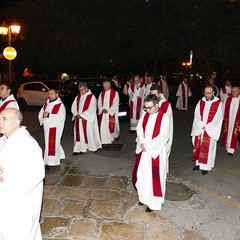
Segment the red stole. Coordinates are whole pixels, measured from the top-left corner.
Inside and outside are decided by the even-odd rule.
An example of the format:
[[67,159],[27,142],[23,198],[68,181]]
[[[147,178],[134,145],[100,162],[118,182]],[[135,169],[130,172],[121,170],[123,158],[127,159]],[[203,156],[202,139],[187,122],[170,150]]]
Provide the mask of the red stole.
[[225,94],[227,93],[225,85],[222,89],[222,93]]
[[[194,160],[198,160],[200,164],[207,164],[208,160],[208,155],[211,137],[207,134],[206,130],[204,130],[203,135],[203,137],[201,133],[199,136],[195,136],[194,147],[192,159]],[[211,104],[208,116],[207,123],[207,124],[212,121],[216,113],[218,108],[221,101],[219,99]],[[205,105],[205,102],[202,100],[200,100],[200,110],[201,120],[203,120],[203,113]],[[201,143],[201,139],[202,137],[202,141]]]
[[[163,196],[162,192],[160,174],[159,168],[160,160],[160,156],[159,156],[155,159],[152,158],[152,175],[153,191],[153,195],[158,197],[162,197]],[[156,120],[153,133],[152,135],[152,139],[158,136],[160,133],[162,118],[164,114],[165,113],[161,110],[159,110]],[[142,150],[136,157],[136,160],[132,175],[132,181],[135,188],[136,190],[137,175],[137,171],[141,158],[142,154]],[[144,117],[143,119],[142,126],[144,135],[145,133],[146,126],[149,118],[149,113],[147,112]],[[145,159],[141,160],[144,161],[144,160]]]
[[160,109],[165,113],[166,113],[170,104],[170,102],[169,101],[165,101],[161,104]]
[[[137,99],[136,114],[136,119],[138,120],[140,119],[142,103],[142,98],[138,97]],[[130,119],[134,118],[133,117],[133,101],[130,101]],[[130,87],[132,92],[134,93],[135,84],[133,83],[131,83]],[[139,86],[139,88],[143,88],[144,84],[142,81]]]
[[183,108],[186,108],[186,95],[187,93],[187,98],[188,96],[189,91],[189,87],[187,84],[187,92],[186,94],[185,91],[185,86],[182,82],[181,85],[182,90],[183,104]]
[[[49,138],[48,145],[48,156],[55,156],[56,154],[56,141],[57,129],[56,127],[53,127],[49,128],[49,133],[48,140]],[[52,109],[51,114],[58,114],[58,112],[60,108],[62,103],[58,103],[54,105]],[[44,112],[45,111],[47,106],[47,103],[45,103],[43,107]]]
[[[220,143],[224,146],[226,146],[228,132],[229,126],[229,116],[232,99],[232,97],[228,97],[225,104],[224,121],[223,133],[222,138],[222,143]],[[240,125],[240,107],[238,107],[238,109],[235,120],[234,124],[233,131],[231,139],[231,143],[230,148],[236,149],[237,148],[239,131]]]
[[4,102],[0,108],[0,112],[2,112],[6,107],[9,103],[14,102],[16,101],[14,100],[9,100],[5,102]]
[[[114,133],[115,125],[115,114],[111,115],[109,113],[109,129],[110,133]],[[116,95],[116,91],[112,89],[110,89],[110,95],[109,108],[112,107],[113,103],[113,101]],[[104,106],[104,102],[105,94],[106,91],[102,91],[101,96],[102,106]],[[99,125],[101,126],[103,114],[105,113],[101,113],[99,117]]]
[[[82,113],[88,110],[93,94],[88,94],[86,98],[83,106]],[[76,141],[79,142],[80,142],[80,128],[79,130],[80,124],[80,118],[76,118],[75,128],[76,132]],[[84,136],[85,143],[88,144],[87,131],[87,121],[86,119],[82,119],[82,124]],[[79,108],[80,100],[82,95],[80,93],[77,97],[76,105],[78,114],[79,114]]]

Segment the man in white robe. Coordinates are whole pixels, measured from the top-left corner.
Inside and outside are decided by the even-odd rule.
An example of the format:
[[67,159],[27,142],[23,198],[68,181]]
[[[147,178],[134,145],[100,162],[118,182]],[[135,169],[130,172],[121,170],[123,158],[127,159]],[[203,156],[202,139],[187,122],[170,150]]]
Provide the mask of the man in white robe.
[[186,77],[184,77],[183,82],[179,84],[178,89],[176,95],[178,97],[176,105],[176,109],[177,108],[180,110],[187,110],[188,108],[188,98],[192,96],[192,94],[190,88],[188,84],[188,78]]
[[214,91],[212,85],[207,85],[204,90],[204,96],[198,103],[195,109],[193,124],[191,133],[193,146],[194,146],[193,155],[193,160],[196,161],[196,165],[192,170],[196,172],[202,169],[202,175],[206,175],[214,166],[216,153],[217,142],[220,136],[223,117],[222,107],[222,103],[218,98],[214,96]]
[[99,121],[100,135],[101,143],[104,144],[111,144],[115,139],[118,140],[119,138],[120,130],[118,118],[119,104],[119,96],[118,92],[111,88],[111,85],[109,81],[105,81],[104,80],[103,85],[104,90],[100,93],[98,100]]
[[42,151],[38,144],[24,127],[20,126],[22,119],[22,115],[18,110],[11,108],[7,108],[0,113],[0,133],[4,135],[0,139],[0,221],[0,240],[40,240],[42,239],[39,221],[42,202],[44,171],[44,164],[42,156]]
[[0,112],[5,109],[8,108],[14,108],[19,110],[19,107],[17,102],[13,95],[12,93],[11,95],[11,88],[6,84],[1,84],[0,87]]
[[145,85],[145,96],[149,95],[150,94],[150,90],[153,85],[155,85],[154,81],[154,77],[151,75],[147,77],[147,81]]
[[236,148],[237,150],[238,146],[238,140],[240,129],[240,91],[239,87],[236,86],[232,88],[232,92],[231,96],[226,99],[224,103],[224,124],[222,138],[222,145],[225,146],[227,151],[229,155],[233,155]]
[[141,83],[140,77],[136,75],[134,78],[134,82],[131,84],[130,85],[128,89],[129,100],[130,110],[130,133],[132,133],[136,131],[136,128],[139,120],[141,116],[143,105],[143,101],[145,93],[145,85],[142,81]]
[[161,92],[161,90],[159,86],[157,85],[153,85],[150,90],[150,94],[153,94],[157,96],[159,100],[159,107],[163,112],[167,114],[170,120],[170,129],[168,138],[167,143],[167,161],[166,168],[167,173],[169,173],[169,156],[170,156],[173,139],[173,132],[174,128],[173,123],[173,114],[171,104],[170,102],[166,100],[164,96]]
[[167,75],[163,75],[161,79],[159,81],[157,85],[160,87],[160,91],[164,96],[167,101],[169,97],[169,88],[167,80]]
[[63,149],[61,145],[61,139],[64,127],[66,116],[66,110],[64,105],[59,97],[58,92],[53,89],[48,91],[48,100],[41,109],[38,116],[39,122],[41,126],[43,125],[44,132],[45,146],[44,161],[46,166],[44,167],[48,170],[53,166],[60,165],[60,160],[65,158],[65,154]]
[[223,103],[230,95],[231,97],[231,88],[232,90],[231,82],[228,80],[225,81],[225,86],[220,89],[220,98]]
[[87,83],[81,82],[78,87],[79,87],[80,94],[76,97],[72,104],[71,109],[73,116],[72,120],[74,120],[74,140],[73,155],[76,155],[87,152],[87,150],[91,151],[95,151],[102,147],[100,139],[99,132],[97,117],[97,103],[96,98],[87,87]]
[[149,94],[144,101],[144,109],[146,112],[139,121],[137,128],[137,141],[136,152],[137,156],[132,176],[133,184],[137,191],[139,199],[139,205],[147,204],[146,212],[150,212],[154,210],[161,210],[161,206],[164,201],[166,186],[166,177],[167,151],[166,147],[170,128],[170,119],[159,107],[159,100],[155,95]]

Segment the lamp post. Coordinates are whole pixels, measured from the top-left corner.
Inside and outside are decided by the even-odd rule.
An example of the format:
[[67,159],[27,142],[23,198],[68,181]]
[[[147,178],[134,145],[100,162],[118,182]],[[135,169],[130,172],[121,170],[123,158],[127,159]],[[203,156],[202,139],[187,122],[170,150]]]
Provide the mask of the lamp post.
[[11,47],[11,43],[15,41],[16,40],[18,35],[20,32],[20,30],[21,26],[16,23],[11,24],[10,26],[6,26],[6,25],[4,22],[2,26],[0,26],[0,35],[4,38],[2,39],[8,43],[8,48],[5,48],[4,52],[3,53],[4,57],[9,60],[9,75],[8,73],[9,85],[11,86],[12,81],[11,60],[13,60],[16,56],[16,51],[15,49]]

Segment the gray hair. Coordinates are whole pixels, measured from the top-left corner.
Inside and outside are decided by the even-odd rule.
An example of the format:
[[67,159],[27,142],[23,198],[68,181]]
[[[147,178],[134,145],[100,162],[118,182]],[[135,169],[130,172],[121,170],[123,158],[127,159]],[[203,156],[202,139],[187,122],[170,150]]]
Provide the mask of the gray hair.
[[81,82],[78,84],[78,88],[83,87],[88,88],[87,83],[85,82]]

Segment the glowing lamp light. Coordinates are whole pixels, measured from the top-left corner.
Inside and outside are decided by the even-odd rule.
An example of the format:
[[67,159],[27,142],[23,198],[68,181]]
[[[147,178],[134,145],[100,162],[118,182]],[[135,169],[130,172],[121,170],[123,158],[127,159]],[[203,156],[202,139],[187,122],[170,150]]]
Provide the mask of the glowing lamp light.
[[11,25],[10,28],[12,33],[15,34],[19,34],[21,26],[14,24],[16,25]]
[[0,28],[0,35],[7,35],[8,31],[8,28],[3,26],[1,27]]

